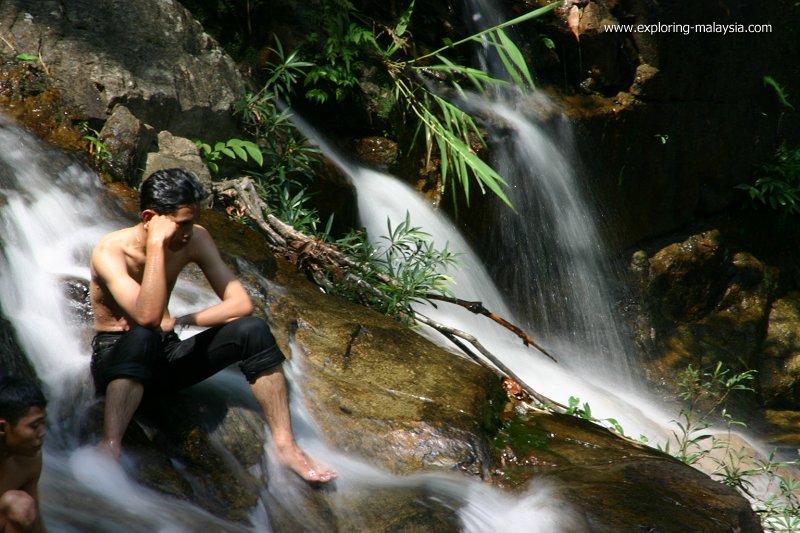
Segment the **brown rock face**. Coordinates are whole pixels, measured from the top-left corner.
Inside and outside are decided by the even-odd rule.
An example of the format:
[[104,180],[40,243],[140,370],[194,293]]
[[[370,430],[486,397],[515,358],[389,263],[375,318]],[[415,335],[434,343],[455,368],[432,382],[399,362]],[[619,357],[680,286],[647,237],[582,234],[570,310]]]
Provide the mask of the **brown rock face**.
[[760,377],[765,406],[772,409],[787,409],[800,410],[800,293],[792,292],[774,303],[769,316],[769,323],[765,340],[760,370]]

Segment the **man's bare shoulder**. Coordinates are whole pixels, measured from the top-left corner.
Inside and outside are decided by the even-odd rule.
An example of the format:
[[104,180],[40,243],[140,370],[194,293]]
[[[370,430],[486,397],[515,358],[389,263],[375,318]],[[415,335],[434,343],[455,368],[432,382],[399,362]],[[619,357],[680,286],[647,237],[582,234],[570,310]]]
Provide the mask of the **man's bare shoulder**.
[[134,228],[125,228],[108,233],[99,240],[94,249],[92,255],[92,262],[95,262],[97,259],[123,253],[125,248],[128,246],[133,238]]
[[135,227],[129,227],[110,232],[101,238],[94,249],[107,249],[120,248],[130,241],[135,230]]
[[194,254],[201,252],[207,252],[211,250],[217,250],[216,245],[209,231],[201,225],[195,224],[193,227],[193,235],[190,241],[190,247]]

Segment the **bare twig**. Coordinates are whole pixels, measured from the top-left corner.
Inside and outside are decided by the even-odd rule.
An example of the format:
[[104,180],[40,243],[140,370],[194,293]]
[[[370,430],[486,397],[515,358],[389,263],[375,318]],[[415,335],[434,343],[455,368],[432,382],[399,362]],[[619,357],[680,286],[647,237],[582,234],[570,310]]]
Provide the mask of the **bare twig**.
[[[367,302],[367,296],[386,302],[387,296],[363,277],[368,276],[390,286],[397,286],[397,282],[389,276],[350,258],[339,251],[336,247],[317,238],[303,234],[271,214],[264,215],[268,207],[258,194],[254,183],[249,177],[216,183],[213,188],[216,195],[241,216],[247,215],[265,236],[269,247],[309,273],[317,284],[329,290],[335,287],[332,278],[349,283],[359,289]],[[490,369],[501,377],[515,381],[529,397],[550,408],[566,411],[567,407],[540,394],[526,384],[509,368],[479,342],[477,338],[465,332],[445,325],[415,311],[400,313],[404,319],[426,325],[443,335],[472,359]],[[474,313],[486,316],[518,335],[526,345],[531,345],[555,362],[555,359],[541,347],[525,332],[484,307],[481,302],[474,302],[438,295],[429,294],[424,297],[465,307]],[[471,345],[480,355],[476,354],[467,344]]]
[[[528,395],[544,405],[553,406],[565,411],[567,407],[542,395],[530,387],[499,359],[482,345],[474,336],[463,331],[437,322],[415,311],[413,317],[415,321],[429,326],[445,336],[475,361],[491,369],[502,377],[508,377],[517,382]],[[479,357],[463,345],[459,339],[469,342],[478,352],[491,362],[494,368],[488,365]]]
[[5,44],[14,52],[16,52],[16,49],[10,41],[5,38],[1,33],[0,36],[0,40]]
[[438,294],[426,294],[424,297],[430,300],[437,300],[461,306],[473,313],[485,316],[496,322],[514,333],[521,338],[526,346],[530,345],[555,362],[557,362],[555,358],[542,347],[533,340],[526,332],[494,313],[486,309],[482,303],[478,301],[470,301]]

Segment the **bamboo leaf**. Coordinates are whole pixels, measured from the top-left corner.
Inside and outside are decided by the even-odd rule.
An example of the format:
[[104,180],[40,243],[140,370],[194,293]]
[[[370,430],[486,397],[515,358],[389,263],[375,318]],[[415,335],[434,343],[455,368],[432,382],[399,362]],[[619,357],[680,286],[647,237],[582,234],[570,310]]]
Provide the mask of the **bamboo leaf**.
[[453,43],[449,43],[445,46],[430,53],[416,58],[407,63],[411,63],[419,61],[438,54],[445,50],[450,49],[454,47],[496,30],[504,28],[530,20],[541,16],[551,11],[563,3],[559,0],[510,20],[493,27],[489,28]]
[[443,185],[447,182],[449,163],[449,158],[447,154],[447,150],[445,142],[442,138],[437,136],[436,139],[439,148],[440,156],[440,170],[442,183]]
[[531,75],[524,58],[521,52],[514,42],[509,38],[505,32],[500,29],[497,29],[496,33],[505,51],[515,66],[517,71],[524,77],[527,82],[529,87],[534,87],[534,83]]
[[406,11],[404,12],[395,28],[395,34],[398,36],[402,36],[405,32],[408,26],[414,8],[415,0],[412,0],[409,5]]
[[517,71],[514,67],[505,49],[498,41],[494,33],[488,34],[489,41],[496,51],[506,71],[512,79],[513,83],[518,87],[524,87],[522,79]]

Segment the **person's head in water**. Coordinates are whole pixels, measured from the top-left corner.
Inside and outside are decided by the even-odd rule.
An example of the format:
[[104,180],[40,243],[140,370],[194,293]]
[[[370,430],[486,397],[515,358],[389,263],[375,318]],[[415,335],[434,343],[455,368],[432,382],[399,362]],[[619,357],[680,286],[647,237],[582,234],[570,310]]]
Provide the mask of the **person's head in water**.
[[11,376],[0,377],[0,455],[19,455],[32,456],[36,454],[42,445],[45,432],[45,410],[47,401],[39,386],[30,381]]
[[168,215],[176,213],[180,207],[192,207],[198,205],[206,198],[207,194],[198,177],[192,172],[182,168],[171,168],[155,171],[143,181],[140,188],[140,210],[143,214],[147,210],[151,210],[160,215]]

